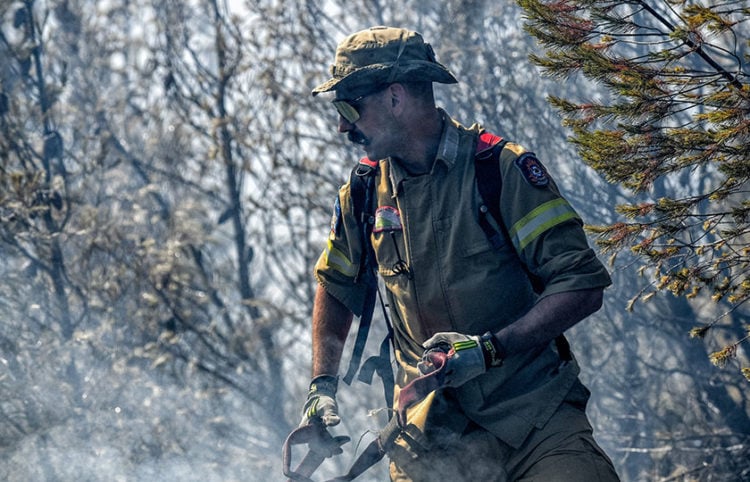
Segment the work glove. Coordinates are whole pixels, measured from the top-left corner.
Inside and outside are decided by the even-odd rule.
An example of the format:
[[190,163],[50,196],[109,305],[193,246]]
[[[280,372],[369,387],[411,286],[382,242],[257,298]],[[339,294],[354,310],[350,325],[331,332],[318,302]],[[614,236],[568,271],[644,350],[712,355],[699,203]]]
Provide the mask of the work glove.
[[484,373],[491,367],[496,367],[502,365],[504,351],[498,340],[492,333],[488,332],[481,336],[469,335],[453,332],[442,332],[436,334],[422,344],[425,349],[422,359],[418,364],[418,368],[422,374],[427,374],[434,370],[432,359],[435,352],[441,352],[447,354],[442,372],[442,386],[451,387],[458,387],[470,380]]
[[338,414],[338,408],[335,396],[337,390],[338,378],[330,375],[320,375],[311,381],[306,402],[303,408],[303,417],[299,427],[304,426],[315,420],[320,420],[324,426],[334,426],[340,423],[340,418]]

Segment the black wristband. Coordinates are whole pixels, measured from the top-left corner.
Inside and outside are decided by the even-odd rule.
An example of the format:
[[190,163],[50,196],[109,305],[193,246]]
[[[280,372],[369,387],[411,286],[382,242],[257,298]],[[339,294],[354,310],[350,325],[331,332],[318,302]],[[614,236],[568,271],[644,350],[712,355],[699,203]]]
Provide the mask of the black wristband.
[[322,394],[334,397],[337,391],[338,381],[338,377],[329,375],[321,375],[312,379],[309,387],[308,396],[315,394]]
[[504,349],[497,338],[492,332],[488,331],[483,335],[480,338],[486,368],[495,367],[502,366],[505,353]]

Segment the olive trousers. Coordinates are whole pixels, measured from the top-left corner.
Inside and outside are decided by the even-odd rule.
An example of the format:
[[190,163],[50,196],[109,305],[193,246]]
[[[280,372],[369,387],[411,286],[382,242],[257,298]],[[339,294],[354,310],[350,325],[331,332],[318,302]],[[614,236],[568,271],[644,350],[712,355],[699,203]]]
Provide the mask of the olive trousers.
[[533,430],[522,446],[516,449],[504,443],[489,432],[472,423],[451,445],[432,449],[422,453],[391,458],[390,473],[393,482],[418,482],[434,480],[500,482],[618,482],[619,479],[609,458],[594,440],[591,426],[583,409],[568,403],[563,403],[543,428]]

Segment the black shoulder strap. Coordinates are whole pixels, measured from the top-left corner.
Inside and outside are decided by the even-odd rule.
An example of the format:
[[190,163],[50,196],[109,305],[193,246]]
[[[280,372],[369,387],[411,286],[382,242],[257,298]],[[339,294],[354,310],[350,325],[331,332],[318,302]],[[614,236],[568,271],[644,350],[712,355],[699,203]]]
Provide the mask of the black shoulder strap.
[[[497,249],[510,240],[507,229],[502,221],[499,205],[502,182],[499,166],[500,155],[507,141],[500,140],[488,148],[478,151],[475,156],[475,174],[478,188],[482,201],[479,214],[479,225],[484,232],[493,248]],[[488,221],[487,215],[491,216],[502,231],[498,232]]]
[[[494,249],[498,249],[505,243],[510,243],[510,237],[506,226],[502,219],[500,211],[500,196],[502,188],[502,178],[500,168],[499,159],[507,141],[501,140],[488,147],[479,151],[475,154],[475,171],[478,189],[482,202],[479,214],[479,224]],[[567,339],[561,333],[555,340],[557,350],[561,359],[566,362],[572,360],[572,353]],[[541,282],[536,276],[529,272],[524,265],[524,270],[529,278],[536,293],[541,293],[543,289]],[[500,233],[490,224],[487,218],[488,215],[492,216],[500,230]]]
[[369,239],[374,223],[373,202],[375,194],[375,179],[378,163],[364,157],[353,169],[350,176],[350,189],[352,205],[360,231],[362,247],[359,269],[355,282],[364,281],[368,283],[372,280],[362,278],[369,278],[374,261],[374,253]]
[[[350,179],[350,191],[352,206],[359,227],[362,246],[358,273],[354,282],[364,283],[367,288],[363,307],[348,369],[342,380],[350,385],[359,368],[371,324],[378,291],[377,278],[375,274],[375,257],[370,238],[374,222],[375,176],[377,171],[378,163],[363,157],[351,172]],[[389,408],[393,406],[393,390],[395,382],[390,362],[390,345],[392,338],[392,331],[384,303],[381,296],[381,303],[388,330],[388,334],[381,344],[379,355],[368,358],[363,365],[358,379],[370,385],[374,373],[378,373],[383,381],[384,397]]]
[[[482,202],[479,208],[479,224],[493,248],[498,249],[504,245],[511,243],[510,235],[501,215],[500,208],[500,198],[502,187],[502,177],[500,169],[500,156],[507,141],[501,140],[489,148],[479,151],[475,156],[475,170],[477,185]],[[529,271],[524,264],[524,269],[532,284],[535,293],[541,293],[544,287],[538,277]],[[488,216],[492,217],[499,228],[499,232],[488,220]]]

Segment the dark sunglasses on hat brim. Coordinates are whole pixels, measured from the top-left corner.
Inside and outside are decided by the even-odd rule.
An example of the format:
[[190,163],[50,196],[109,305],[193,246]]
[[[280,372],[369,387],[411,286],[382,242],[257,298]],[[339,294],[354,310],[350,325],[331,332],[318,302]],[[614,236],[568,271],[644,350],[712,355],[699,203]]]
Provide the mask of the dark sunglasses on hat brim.
[[353,124],[359,120],[361,116],[360,113],[361,106],[359,104],[367,97],[383,91],[389,84],[379,86],[375,89],[364,94],[358,96],[352,99],[340,99],[338,98],[331,101],[338,112],[344,119]]

